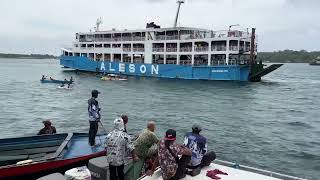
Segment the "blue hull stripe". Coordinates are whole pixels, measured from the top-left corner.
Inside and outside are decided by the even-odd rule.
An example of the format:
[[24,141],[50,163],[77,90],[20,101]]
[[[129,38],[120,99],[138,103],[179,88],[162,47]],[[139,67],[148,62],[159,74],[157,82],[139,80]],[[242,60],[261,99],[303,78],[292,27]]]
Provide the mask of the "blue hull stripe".
[[102,72],[109,73],[130,75],[159,77],[166,78],[173,78],[207,80],[225,80],[244,81],[248,81],[249,69],[247,65],[230,65],[208,66],[189,66],[169,64],[149,64],[131,63],[127,63],[104,61],[94,61],[90,60],[86,57],[62,56],[60,59],[60,64],[65,67],[78,70],[94,72]]

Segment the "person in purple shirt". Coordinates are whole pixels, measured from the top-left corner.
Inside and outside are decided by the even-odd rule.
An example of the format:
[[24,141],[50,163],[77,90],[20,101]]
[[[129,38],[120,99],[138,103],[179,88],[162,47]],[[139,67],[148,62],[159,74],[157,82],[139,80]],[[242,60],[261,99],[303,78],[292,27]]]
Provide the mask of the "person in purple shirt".
[[216,154],[212,151],[213,152],[208,152],[207,147],[207,141],[205,137],[199,134],[202,130],[202,128],[200,124],[194,124],[192,127],[192,132],[188,132],[185,136],[184,141],[184,145],[189,148],[192,152],[192,155],[191,160],[188,166],[189,169],[195,169],[199,168],[201,169],[202,167],[209,166],[214,159],[216,158]]

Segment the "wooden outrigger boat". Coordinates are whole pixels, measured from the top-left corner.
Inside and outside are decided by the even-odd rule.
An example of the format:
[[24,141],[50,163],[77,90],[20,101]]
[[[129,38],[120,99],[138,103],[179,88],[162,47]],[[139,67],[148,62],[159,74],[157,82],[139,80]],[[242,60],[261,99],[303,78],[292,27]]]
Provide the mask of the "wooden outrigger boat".
[[52,172],[62,171],[87,163],[89,159],[105,155],[105,150],[101,143],[105,139],[105,135],[98,135],[96,138],[96,142],[102,141],[101,142],[100,146],[91,147],[88,143],[88,134],[84,133],[70,133],[66,134],[49,135],[25,137],[18,138],[0,139],[0,179],[16,179],[20,177],[31,179],[48,174]]

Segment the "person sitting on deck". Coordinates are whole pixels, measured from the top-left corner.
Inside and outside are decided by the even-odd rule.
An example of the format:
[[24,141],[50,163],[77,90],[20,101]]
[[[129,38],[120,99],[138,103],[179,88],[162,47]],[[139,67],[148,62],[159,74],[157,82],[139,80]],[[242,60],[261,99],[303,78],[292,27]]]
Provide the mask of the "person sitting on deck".
[[200,173],[202,167],[209,166],[214,159],[216,158],[216,154],[213,152],[207,152],[207,145],[206,138],[199,134],[202,130],[202,128],[200,124],[194,124],[192,127],[192,132],[187,133],[185,136],[184,141],[184,145],[189,148],[192,152],[192,155],[191,160],[188,165],[188,167],[190,170],[190,175],[194,176]]
[[45,120],[47,121],[43,121],[44,127],[45,128],[43,128],[39,131],[37,135],[52,134],[56,134],[56,128],[53,126],[52,125],[50,121],[51,120]]
[[[159,162],[162,172],[162,176],[164,180],[175,180],[183,178],[187,175],[185,174],[187,165],[190,162],[192,153],[190,150],[183,145],[179,145],[175,143],[176,137],[176,131],[172,129],[170,129],[166,131],[165,138],[159,142],[158,153]],[[182,156],[179,160],[179,155],[183,155]]]
[[124,133],[124,124],[122,118],[118,118],[114,120],[114,130],[113,130],[107,135],[106,139],[105,144],[107,155],[107,162],[109,165],[110,176],[110,180],[124,180],[124,166],[126,163],[127,159],[128,151],[132,154],[134,161],[138,160],[136,154],[135,156],[134,147],[129,136],[125,131]]
[[[157,156],[157,144],[159,140],[155,133],[156,125],[157,124],[153,121],[149,121],[147,124],[147,128],[143,130],[143,131],[139,136],[134,143],[135,144],[135,148],[138,158],[139,156],[139,161],[135,162],[133,166],[133,174],[130,175],[134,178],[132,179],[137,179],[140,177],[141,171],[142,169],[146,159],[148,159],[153,158],[156,154]],[[154,171],[155,166],[155,162],[151,163],[153,164],[151,171]],[[148,172],[152,174],[154,172]]]
[[49,79],[51,80],[55,80],[51,77]]
[[43,74],[41,80],[45,80],[46,78]]

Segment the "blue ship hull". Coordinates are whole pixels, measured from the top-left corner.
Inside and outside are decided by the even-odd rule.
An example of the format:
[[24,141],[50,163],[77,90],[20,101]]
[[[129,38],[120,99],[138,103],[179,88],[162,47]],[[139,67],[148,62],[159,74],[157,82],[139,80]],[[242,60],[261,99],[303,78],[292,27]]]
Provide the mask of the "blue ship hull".
[[208,66],[189,66],[169,64],[152,64],[130,63],[115,62],[105,61],[92,61],[86,57],[64,56],[60,56],[60,64],[65,67],[77,70],[93,72],[109,73],[118,74],[140,76],[154,77],[169,78],[192,79],[199,80],[221,80],[244,81],[249,81],[249,65],[230,65]]

